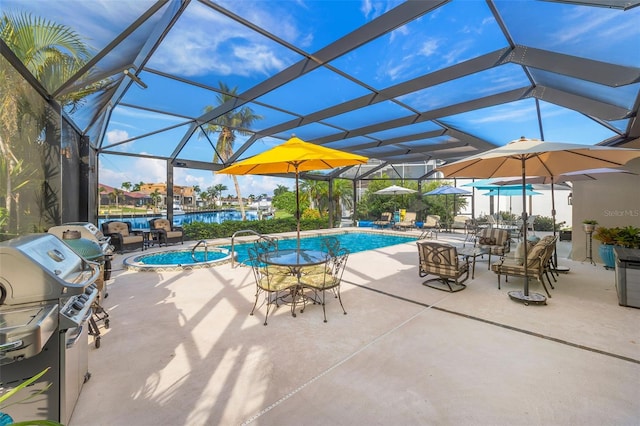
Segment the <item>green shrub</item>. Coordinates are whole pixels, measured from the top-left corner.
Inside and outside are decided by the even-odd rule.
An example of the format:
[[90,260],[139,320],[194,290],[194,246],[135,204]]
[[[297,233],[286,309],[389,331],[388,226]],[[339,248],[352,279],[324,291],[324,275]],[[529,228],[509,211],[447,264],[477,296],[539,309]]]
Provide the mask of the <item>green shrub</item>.
[[[220,224],[212,223],[195,222],[190,224],[185,224],[183,227],[186,239],[191,240],[211,239],[220,238],[229,238],[237,231],[249,229],[261,234],[269,234],[296,231],[296,222],[295,218],[285,218],[256,221],[226,221]],[[328,219],[302,219],[300,225],[300,230],[307,230],[324,229],[328,228]]]

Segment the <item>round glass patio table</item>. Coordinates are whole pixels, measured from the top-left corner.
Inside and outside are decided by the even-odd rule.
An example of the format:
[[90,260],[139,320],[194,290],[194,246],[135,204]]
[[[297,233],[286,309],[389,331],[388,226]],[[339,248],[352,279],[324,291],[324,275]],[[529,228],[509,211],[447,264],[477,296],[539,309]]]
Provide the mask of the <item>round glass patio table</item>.
[[285,250],[278,250],[264,253],[260,255],[260,260],[271,265],[289,267],[293,273],[299,277],[301,269],[306,266],[318,265],[327,262],[328,258],[328,253],[319,250],[293,249],[287,249]]
[[[296,317],[295,310],[296,303],[300,298],[306,300],[302,287],[301,278],[303,268],[316,265],[325,264],[329,258],[329,253],[317,250],[295,249],[286,249],[284,250],[278,250],[264,253],[259,256],[259,260],[270,265],[285,267],[289,268],[291,272],[297,279],[297,287],[290,292],[288,300],[282,298],[283,302],[292,304],[292,315]],[[319,301],[312,300],[317,303]]]

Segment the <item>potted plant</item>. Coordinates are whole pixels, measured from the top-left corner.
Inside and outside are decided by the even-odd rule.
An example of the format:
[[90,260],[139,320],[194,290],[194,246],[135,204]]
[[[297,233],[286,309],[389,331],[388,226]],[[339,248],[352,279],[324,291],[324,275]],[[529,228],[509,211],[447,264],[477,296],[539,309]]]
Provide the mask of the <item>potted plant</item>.
[[593,236],[593,238],[601,242],[599,249],[599,254],[603,262],[606,269],[615,269],[615,256],[613,250],[614,245],[616,245],[621,228],[615,227],[598,227]]
[[584,221],[583,219],[583,225],[584,231],[588,233],[593,232],[595,228],[598,223],[596,220],[589,219],[585,219]]
[[640,248],[640,228],[632,226],[628,226],[621,228],[617,228],[617,234],[615,237],[615,245],[622,246],[628,248]]
[[[0,425],[23,426],[31,426],[35,425],[50,426],[63,426],[62,424],[51,420],[37,420],[14,422],[12,417],[8,414],[2,411],[6,408],[14,404],[21,403],[25,403],[25,399],[13,402],[5,402],[10,398],[25,388],[31,385],[39,379],[49,371],[51,367],[47,367],[42,371],[34,376],[24,381],[13,389],[0,396]],[[50,386],[38,392],[39,393],[45,392]],[[33,395],[28,398],[34,397]]]

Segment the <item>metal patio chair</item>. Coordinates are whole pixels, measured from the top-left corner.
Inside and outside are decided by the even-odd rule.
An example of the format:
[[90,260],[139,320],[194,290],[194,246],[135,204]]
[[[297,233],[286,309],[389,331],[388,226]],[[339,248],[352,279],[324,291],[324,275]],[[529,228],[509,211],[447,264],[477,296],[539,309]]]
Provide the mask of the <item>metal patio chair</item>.
[[439,242],[422,240],[417,242],[419,258],[419,268],[418,272],[420,277],[425,277],[431,274],[437,277],[424,281],[423,285],[440,290],[451,292],[455,292],[463,290],[467,286],[463,283],[469,278],[469,262],[467,256],[465,260],[461,261],[458,255],[456,247],[448,244]]

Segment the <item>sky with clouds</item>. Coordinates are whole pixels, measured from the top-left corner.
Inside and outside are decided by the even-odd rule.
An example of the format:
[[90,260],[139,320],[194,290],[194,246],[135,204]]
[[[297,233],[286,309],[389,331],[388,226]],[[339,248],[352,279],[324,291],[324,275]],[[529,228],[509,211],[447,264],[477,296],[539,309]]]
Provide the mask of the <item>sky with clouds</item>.
[[[346,70],[362,82],[381,89],[505,47],[505,38],[485,2],[456,0],[336,59],[331,64],[339,70]],[[210,86],[222,81],[242,92],[300,60],[302,56],[214,11],[197,1],[192,2],[145,66]],[[551,2],[530,2],[496,0],[494,4],[506,22],[516,43],[549,50],[560,48],[563,53],[639,67],[640,53],[629,49],[610,49],[611,36],[630,46],[640,38],[640,27],[634,19],[619,20],[621,12],[603,8],[577,7]],[[113,111],[104,142],[114,151],[169,157],[186,130],[189,120],[202,114],[206,105],[216,105],[215,93],[204,89],[186,85],[143,71],[140,77],[150,86],[145,91],[132,85],[122,102],[143,106],[149,110],[118,106]],[[399,0],[324,1],[308,0],[249,1],[223,0],[216,3],[304,51],[315,52],[400,4]],[[57,0],[3,0],[3,9],[17,11],[24,10],[39,15],[45,9],[47,18],[75,29],[98,51],[106,46],[146,10],[155,4],[155,0]],[[485,96],[525,86],[528,79],[517,65],[509,64],[429,88],[400,98],[403,102],[419,111],[442,107],[453,101],[463,102],[479,95]],[[303,113],[310,113],[362,95],[362,88],[324,69],[318,69],[293,83],[263,96],[259,101]],[[531,99],[444,118],[440,121],[454,127],[469,126],[466,130],[498,145],[521,136],[536,137],[535,103]],[[127,156],[100,155],[100,182],[117,188],[124,182],[166,182],[165,161]],[[609,137],[612,133],[579,114],[542,101],[541,106],[547,124],[552,123],[555,132],[545,134],[545,139],[594,144]],[[204,171],[175,168],[174,183],[181,185],[199,185],[202,189],[222,183],[233,191],[232,177]],[[405,114],[396,104],[381,102],[359,116],[353,112],[326,121],[338,126],[345,121],[383,120]],[[278,184],[293,188],[294,180],[260,176],[239,176],[242,195],[271,193]],[[180,153],[179,158],[210,161],[214,151],[205,139],[195,135]],[[265,128],[296,118],[281,111],[255,108],[263,118],[255,126]],[[280,143],[291,135],[277,135],[282,138],[265,138],[244,154],[251,155]],[[604,99],[630,97],[625,88],[599,88]],[[320,124],[305,127],[309,134],[296,134],[302,138],[312,138],[325,131]],[[640,17],[639,7],[623,13],[628,17]],[[239,136],[235,147],[241,146],[247,138]],[[333,90],[324,90],[327,81],[331,82]],[[623,129],[627,122],[611,123]],[[170,2],[166,7],[176,7],[177,2]],[[141,135],[149,135],[141,140],[132,140]]]

